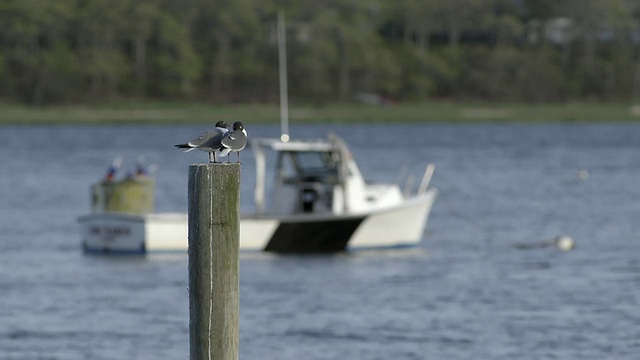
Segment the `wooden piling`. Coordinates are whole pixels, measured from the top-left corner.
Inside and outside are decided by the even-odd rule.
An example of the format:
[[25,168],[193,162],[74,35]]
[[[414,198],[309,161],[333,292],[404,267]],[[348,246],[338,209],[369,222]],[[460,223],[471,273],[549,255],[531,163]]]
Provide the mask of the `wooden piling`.
[[240,164],[236,163],[192,164],[189,168],[188,195],[188,254],[190,325],[190,360],[212,359],[237,360],[239,352],[239,214]]

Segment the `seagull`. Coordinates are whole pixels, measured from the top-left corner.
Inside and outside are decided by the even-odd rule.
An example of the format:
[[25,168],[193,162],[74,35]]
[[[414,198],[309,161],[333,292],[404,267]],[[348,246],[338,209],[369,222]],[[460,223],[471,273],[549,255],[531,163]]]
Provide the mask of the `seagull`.
[[226,127],[227,125],[225,121],[218,121],[214,129],[203,133],[196,138],[193,139],[187,143],[179,144],[175,145],[176,148],[186,149],[185,152],[191,151],[195,149],[201,150],[209,153],[209,159],[210,163],[216,163],[216,151],[220,152],[222,145],[222,139],[229,130]]
[[[242,122],[238,121],[233,124],[233,129],[225,133],[221,141],[221,146],[219,154],[222,156],[228,156],[232,152],[238,152],[238,163],[239,161],[239,152],[245,148],[247,141],[247,133]],[[229,156],[227,161],[229,162]]]

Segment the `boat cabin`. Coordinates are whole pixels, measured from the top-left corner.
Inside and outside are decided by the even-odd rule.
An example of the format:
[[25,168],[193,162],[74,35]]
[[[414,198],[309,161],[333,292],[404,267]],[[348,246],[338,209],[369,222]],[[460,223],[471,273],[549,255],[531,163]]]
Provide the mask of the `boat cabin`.
[[[251,144],[256,160],[256,180],[255,201],[258,215],[327,214],[325,215],[355,214],[395,205],[403,201],[403,197],[398,185],[378,185],[366,184],[354,159],[344,141],[335,135],[330,135],[328,140],[283,142],[275,139],[255,139]],[[267,148],[276,153],[274,177],[269,209],[265,209],[265,184],[266,152]]]

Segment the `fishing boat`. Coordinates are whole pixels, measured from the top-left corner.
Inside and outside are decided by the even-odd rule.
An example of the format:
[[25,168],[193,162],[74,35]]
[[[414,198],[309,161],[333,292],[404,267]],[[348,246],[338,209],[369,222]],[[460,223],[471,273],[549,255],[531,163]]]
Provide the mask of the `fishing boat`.
[[[428,187],[435,168],[432,164],[427,165],[419,188],[412,194],[403,193],[398,184],[370,184],[364,181],[359,168],[346,143],[336,135],[329,135],[326,139],[283,142],[279,139],[253,139],[250,144],[256,162],[255,213],[240,216],[240,250],[286,253],[322,253],[369,249],[410,247],[419,244],[424,234],[430,212],[438,191]],[[82,246],[86,252],[115,253],[143,253],[153,251],[186,251],[188,244],[188,230],[187,213],[154,213],[138,208],[132,213],[105,209],[105,197],[134,199],[136,203],[150,203],[149,191],[132,191],[136,186],[149,189],[148,177],[127,180],[128,194],[120,194],[109,186],[108,195],[94,195],[94,211],[79,218],[82,234]],[[266,167],[268,156],[275,156],[275,167],[272,185],[267,189]],[[94,194],[100,193],[99,188],[94,188]]]
[[[327,253],[353,250],[407,247],[419,244],[424,234],[430,212],[438,191],[428,187],[435,168],[432,164],[427,165],[420,185],[415,193],[403,192],[398,184],[370,184],[364,181],[358,166],[346,143],[335,134],[329,134],[326,139],[306,140],[291,140],[289,136],[284,15],[278,15],[278,32],[281,126],[280,139],[248,138],[256,162],[255,213],[241,215],[239,249],[283,253]],[[187,251],[188,223],[186,213],[153,213],[152,181],[142,175],[127,180],[126,184],[115,184],[109,181],[94,185],[93,212],[78,219],[82,229],[82,246],[86,252],[143,253],[151,251]],[[273,185],[267,190],[266,158],[268,153],[276,154]]]

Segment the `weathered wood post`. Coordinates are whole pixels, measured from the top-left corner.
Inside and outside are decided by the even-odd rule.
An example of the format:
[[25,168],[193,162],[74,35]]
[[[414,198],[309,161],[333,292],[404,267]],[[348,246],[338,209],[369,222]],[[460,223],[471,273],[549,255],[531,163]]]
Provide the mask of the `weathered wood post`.
[[190,324],[190,360],[210,359],[237,360],[239,355],[239,215],[240,163],[204,163],[190,165],[188,185],[188,257]]

